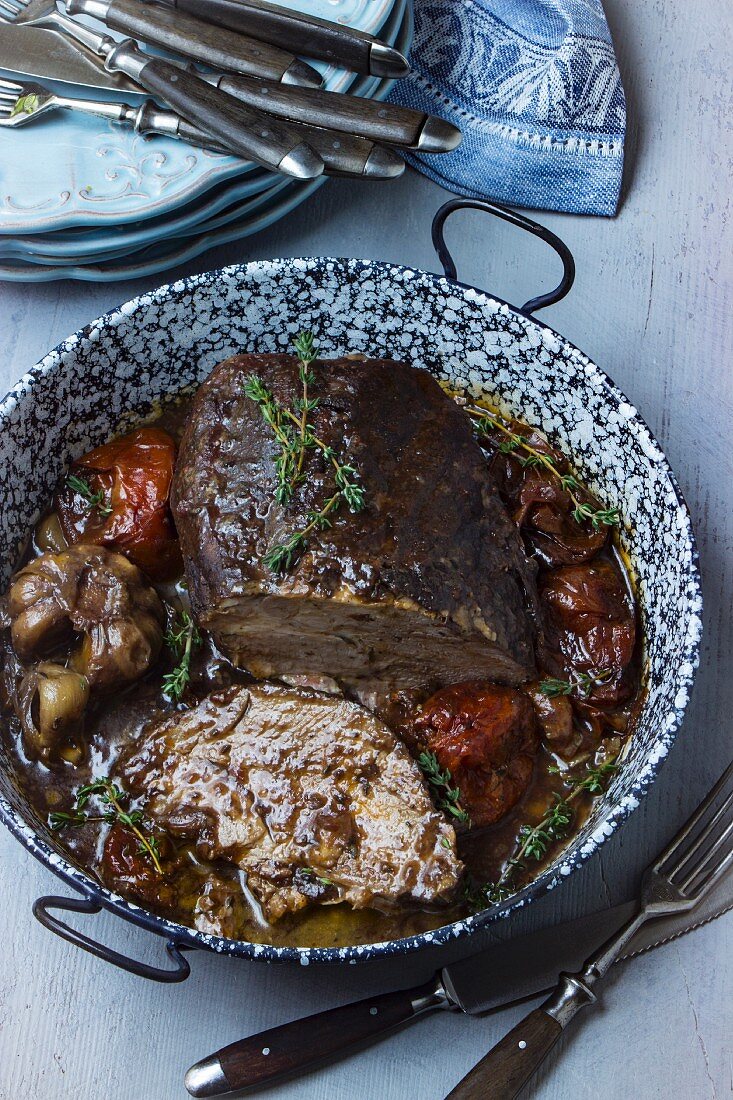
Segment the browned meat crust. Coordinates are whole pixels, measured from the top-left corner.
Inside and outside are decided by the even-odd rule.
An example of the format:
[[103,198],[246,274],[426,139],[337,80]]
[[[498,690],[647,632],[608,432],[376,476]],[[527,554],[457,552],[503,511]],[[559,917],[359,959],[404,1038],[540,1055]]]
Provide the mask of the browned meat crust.
[[412,902],[423,906],[448,902],[454,895],[463,868],[456,854],[454,829],[433,806],[418,767],[386,727],[364,709],[342,698],[268,684],[232,687],[209,696],[194,708],[145,727],[120,773],[127,788],[146,798],[148,812],[170,835],[193,839],[202,858],[228,860],[245,872],[247,884],[269,922],[312,903],[349,902],[354,908],[387,908]]
[[313,364],[316,378],[311,391],[320,401],[311,418],[319,436],[357,467],[368,505],[356,516],[343,507],[328,530],[315,532],[298,564],[287,575],[276,576],[261,564],[266,549],[304,526],[307,513],[322,506],[331,491],[331,471],[316,452],[308,453],[305,482],[285,509],[274,503],[276,444],[256,405],[242,393],[245,377],[256,373],[281,403],[292,406],[300,392],[296,358],[286,355],[241,355],[220,364],[198,391],[182,443],[174,482],[173,501],[195,615],[229,657],[259,676],[328,675],[351,687],[428,688],[476,677],[514,684],[530,677],[533,668],[533,609],[536,604],[534,565],[527,560],[519,537],[489,479],[485,460],[466,416],[425,371],[390,361],[335,360]]

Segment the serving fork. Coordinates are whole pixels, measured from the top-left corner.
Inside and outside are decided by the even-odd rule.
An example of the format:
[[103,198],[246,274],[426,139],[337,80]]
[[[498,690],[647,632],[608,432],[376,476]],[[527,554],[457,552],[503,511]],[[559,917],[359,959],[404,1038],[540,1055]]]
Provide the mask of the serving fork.
[[108,35],[98,33],[58,10],[56,0],[0,0],[0,20],[16,24],[42,26],[60,30],[73,41],[103,58],[107,71],[123,73],[153,96],[159,97],[187,122],[203,131],[230,152],[295,178],[310,179],[324,173],[324,163],[319,154],[304,141],[302,130],[280,121],[212,86],[190,69],[184,69],[169,61],[143,53],[132,39],[114,40]]
[[[173,137],[216,152],[227,153],[226,149],[215,142],[208,135],[173,112],[159,107],[153,100],[146,100],[136,107],[114,101],[86,99],[57,94],[35,82],[17,83],[0,78],[0,128],[19,128],[35,121],[50,112],[61,109],[74,110],[80,113],[106,118],[116,123],[127,124],[143,135],[155,134]],[[302,127],[303,137],[322,157],[327,175],[382,179],[394,178],[404,172],[405,162],[396,150],[384,148],[367,139],[354,135],[338,134],[314,127]]]
[[733,863],[733,762],[704,801],[668,846],[643,875],[639,912],[592,955],[577,974],[560,974],[559,983],[550,997],[507,1034],[450,1093],[446,1100],[513,1100],[538,1068],[572,1019],[585,1007],[597,1001],[594,988],[621,955],[639,928],[649,920],[692,909]]

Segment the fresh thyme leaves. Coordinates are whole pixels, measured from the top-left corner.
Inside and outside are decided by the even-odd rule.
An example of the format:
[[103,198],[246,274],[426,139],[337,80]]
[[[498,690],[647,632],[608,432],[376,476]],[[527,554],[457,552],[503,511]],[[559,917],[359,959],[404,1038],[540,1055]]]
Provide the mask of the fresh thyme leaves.
[[330,879],[320,874],[314,869],[310,867],[304,867],[300,869],[302,873],[317,880],[321,884],[327,886],[333,885],[333,881]]
[[435,753],[423,752],[418,757],[418,763],[426,780],[431,788],[435,802],[437,808],[442,810],[454,817],[460,823],[470,825],[470,817],[467,811],[460,805],[461,793],[458,787],[453,786],[453,778],[449,769],[441,769]]
[[571,474],[563,474],[557,467],[552,458],[530,445],[525,437],[509,428],[496,414],[478,406],[466,405],[466,411],[478,424],[478,431],[486,435],[491,429],[500,432],[505,438],[499,445],[499,451],[506,454],[520,449],[526,456],[520,460],[524,468],[541,466],[559,480],[562,487],[567,493],[573,505],[572,515],[578,524],[589,522],[596,531],[602,526],[619,526],[620,516],[617,508],[594,508],[589,504],[580,500],[577,495],[577,490],[581,488],[578,478]]
[[[587,764],[585,774],[577,775],[568,774],[564,778],[564,782],[571,789],[572,794],[568,796],[568,800],[576,794],[585,791],[593,795],[601,793],[605,790],[605,782],[618,768],[617,760],[613,759],[604,762],[597,766]],[[552,766],[549,770],[553,774],[564,774],[557,768]]]
[[108,503],[104,491],[100,489],[96,492],[93,492],[88,482],[74,474],[67,475],[66,482],[68,488],[82,496],[86,502],[88,511],[97,510],[101,516],[106,517],[112,513],[112,508]]
[[513,890],[508,887],[490,883],[479,883],[469,874],[464,881],[462,896],[463,903],[471,913],[477,913],[492,905],[499,904],[512,896]]
[[[160,851],[157,840],[153,834],[144,832],[139,826],[143,818],[141,810],[125,810],[122,804],[128,799],[128,795],[118,786],[107,778],[98,778],[78,789],[71,813],[53,812],[49,814],[48,822],[51,829],[57,831],[69,826],[79,827],[89,823],[105,822],[111,824],[120,824],[130,829],[140,843],[139,853],[147,855],[158,874],[162,874],[162,867],[160,861]],[[92,798],[97,798],[102,805],[109,808],[98,814],[89,814],[85,808]]]
[[263,562],[267,568],[276,573],[284,572],[290,569],[297,559],[306,543],[309,534],[314,530],[323,530],[331,525],[330,514],[338,510],[341,501],[342,493],[338,492],[330,498],[319,512],[311,512],[307,513],[308,524],[301,530],[294,533],[284,542],[270,547],[263,557]]
[[318,398],[312,397],[310,388],[315,384],[315,374],[310,368],[317,357],[318,350],[312,332],[301,332],[293,342],[299,359],[299,374],[302,390],[292,409],[280,404],[258,376],[249,376],[244,383],[244,394],[257,404],[265,421],[271,429],[280,448],[275,463],[277,482],[274,495],[277,502],[284,507],[290,502],[297,487],[305,481],[304,462],[307,451],[317,451],[332,468],[335,490],[321,509],[307,512],[305,526],[268,549],[263,557],[263,564],[274,573],[286,572],[292,568],[305,548],[309,535],[318,530],[323,530],[331,526],[333,516],[344,502],[353,514],[365,507],[365,491],[358,481],[358,472],[350,463],[341,461],[335,451],[318,436],[307,418],[318,405]]
[[172,671],[164,675],[162,683],[164,693],[174,701],[180,700],[191,679],[190,668],[193,648],[201,644],[202,637],[191,615],[186,611],[182,611],[165,635],[164,641],[178,659],[178,663]]
[[555,792],[540,821],[534,825],[525,824],[520,828],[515,853],[509,860],[496,883],[478,884],[468,876],[464,889],[464,903],[470,912],[479,912],[488,905],[504,901],[516,891],[514,876],[517,871],[525,869],[525,860],[541,861],[547,854],[554,843],[567,837],[572,824],[574,811],[571,803],[583,793],[595,795],[605,792],[607,780],[617,769],[617,762],[613,759],[596,766],[588,764],[581,774],[563,774],[557,767],[550,767],[550,774],[563,775],[563,783],[570,791],[565,795]]
[[583,699],[588,698],[594,688],[608,681],[612,675],[612,669],[604,669],[593,675],[584,672],[577,674],[576,679],[564,679],[547,678],[540,681],[539,689],[542,693],[550,698],[561,696],[569,696],[577,694]]
[[39,103],[39,96],[33,92],[26,95],[19,97],[13,107],[10,114],[11,118],[20,114],[32,114],[38,109]]

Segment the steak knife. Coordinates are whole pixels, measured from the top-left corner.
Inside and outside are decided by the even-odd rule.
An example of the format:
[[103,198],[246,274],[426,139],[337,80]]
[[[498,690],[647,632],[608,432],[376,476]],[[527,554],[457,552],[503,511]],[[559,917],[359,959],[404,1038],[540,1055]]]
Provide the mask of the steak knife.
[[321,87],[322,79],[318,72],[286,51],[210,24],[185,13],[177,12],[156,3],[143,3],[139,0],[66,0],[65,7],[69,15],[86,15],[100,20],[109,28],[136,39],[224,71],[258,75],[289,84]]
[[356,72],[365,73],[387,78],[403,78],[411,70],[407,59],[397,50],[373,36],[343,25],[299,12],[294,12],[263,0],[162,0],[174,8],[230,29],[243,32],[261,41],[274,43],[295,53],[322,60]]
[[[423,986],[380,995],[284,1024],[231,1044],[193,1065],[185,1075],[185,1086],[193,1097],[212,1097],[255,1086],[262,1087],[316,1067],[368,1043],[432,1010],[445,1009],[477,1015],[547,991],[556,985],[558,971],[576,971],[596,945],[620,929],[639,908],[634,901],[592,915],[497,944],[478,955],[447,966]],[[667,942],[733,909],[733,873],[729,873],[699,905],[692,925],[679,918],[663,918],[642,928],[629,943],[624,960]]]

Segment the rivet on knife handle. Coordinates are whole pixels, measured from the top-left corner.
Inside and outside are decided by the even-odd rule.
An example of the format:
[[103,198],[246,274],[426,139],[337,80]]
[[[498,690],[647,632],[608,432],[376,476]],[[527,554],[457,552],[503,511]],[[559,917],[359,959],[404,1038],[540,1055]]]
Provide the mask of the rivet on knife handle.
[[346,26],[258,0],[163,0],[180,10],[247,34],[262,41],[274,43],[297,54],[322,60],[344,68],[387,78],[403,78],[409,71],[409,63],[399,51],[368,34]]
[[296,129],[284,128],[277,121],[249,108],[216,89],[193,74],[166,61],[143,54],[129,38],[106,51],[106,65],[112,70],[119,69],[151,93],[161,98],[179,114],[212,136],[231,152],[248,159],[253,159],[265,167],[302,179],[314,178],[323,172],[323,161],[302,139]]
[[137,0],[66,0],[66,10],[71,15],[85,14],[101,20],[110,28],[140,40],[222,70],[264,76],[284,83],[320,87],[321,77],[317,71],[285,51],[218,27],[154,3],[144,4]]
[[185,1085],[190,1094],[196,1097],[222,1096],[228,1092],[269,1084],[298,1072],[303,1072],[409,1020],[422,1013],[437,1008],[451,1007],[439,982],[432,981],[425,986],[381,995],[317,1014],[268,1030],[233,1043],[191,1067],[185,1077]]
[[444,119],[415,110],[346,94],[336,94],[309,88],[294,89],[248,76],[224,75],[216,81],[218,87],[252,106],[289,120],[329,128],[428,153],[450,152],[459,145],[462,135],[459,129]]

